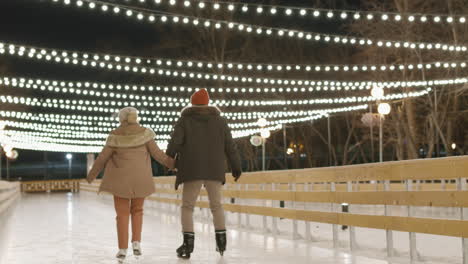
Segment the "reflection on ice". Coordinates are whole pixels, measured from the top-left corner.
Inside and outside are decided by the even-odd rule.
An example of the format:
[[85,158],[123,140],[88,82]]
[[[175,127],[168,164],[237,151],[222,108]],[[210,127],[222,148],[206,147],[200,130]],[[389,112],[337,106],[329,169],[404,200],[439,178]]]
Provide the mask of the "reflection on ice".
[[[112,202],[109,198],[83,192],[79,194],[56,193],[52,194],[25,194],[13,217],[0,216],[0,250],[2,245],[8,248],[0,253],[6,260],[1,264],[29,264],[33,263],[58,264],[78,263],[89,264],[119,263],[114,257],[117,250],[117,244],[115,230],[115,215]],[[237,229],[237,214],[229,214],[231,224],[228,243],[228,250],[223,258],[215,251],[214,231],[211,225],[198,221],[196,227],[195,251],[190,261],[177,259],[175,252],[181,241],[180,226],[177,216],[163,213],[166,209],[173,210],[164,205],[158,206],[149,202],[145,206],[145,212],[142,248],[144,255],[139,260],[130,254],[124,263],[151,264],[155,263],[192,264],[240,264],[244,263],[293,264],[311,263],[330,264],[334,263],[345,264],[388,264],[389,262],[351,254],[326,248],[327,244],[319,242],[294,241],[288,237],[263,234],[259,229]],[[6,221],[10,226],[10,230],[13,235],[8,237],[5,231]],[[205,213],[198,212],[199,217],[205,217]],[[251,222],[263,220],[252,217]],[[313,223],[312,228],[317,226]]]

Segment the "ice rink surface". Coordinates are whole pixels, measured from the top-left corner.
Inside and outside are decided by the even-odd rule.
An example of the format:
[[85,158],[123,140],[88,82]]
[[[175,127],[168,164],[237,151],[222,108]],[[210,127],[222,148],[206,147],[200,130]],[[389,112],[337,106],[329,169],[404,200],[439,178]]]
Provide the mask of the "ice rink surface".
[[[106,263],[118,263],[114,257],[117,250],[114,210],[110,199],[97,198],[96,194],[81,192],[83,193],[24,194],[13,210],[0,216],[0,264],[27,264]],[[130,255],[124,263],[154,264],[159,263],[191,263],[207,264],[211,263],[250,264],[299,264],[303,263],[336,264],[375,264],[410,263],[406,262],[387,261],[366,256],[351,254],[347,251],[331,249],[318,243],[290,239],[286,237],[276,237],[270,234],[264,234],[258,230],[239,229],[231,227],[228,234],[228,250],[222,258],[215,250],[214,232],[211,225],[199,222],[196,225],[196,234],[195,251],[190,260],[180,260],[176,257],[175,250],[181,243],[180,227],[178,217],[164,212],[153,204],[146,203],[142,247],[144,256],[138,260]],[[427,263],[442,263],[440,262],[423,262]]]

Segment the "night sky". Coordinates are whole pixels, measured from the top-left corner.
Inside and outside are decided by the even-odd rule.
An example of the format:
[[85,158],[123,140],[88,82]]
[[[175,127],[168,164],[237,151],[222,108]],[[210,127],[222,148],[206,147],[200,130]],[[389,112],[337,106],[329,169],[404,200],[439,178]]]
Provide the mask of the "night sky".
[[[197,53],[196,49],[203,50],[203,43],[198,43],[190,37],[197,33],[192,27],[150,25],[110,14],[105,15],[97,11],[91,12],[86,8],[78,9],[74,6],[65,6],[61,3],[53,3],[49,0],[1,0],[0,5],[0,41],[41,47],[88,52],[96,52],[134,56],[210,60],[207,54]],[[153,81],[138,75],[103,71],[99,70],[52,63],[47,63],[13,57],[4,56],[0,58],[0,71],[3,75],[12,76],[77,81],[83,80],[107,82],[138,83],[147,84]],[[290,19],[279,16],[280,20],[266,16],[260,20],[256,17],[239,15],[236,20],[243,22],[256,24],[281,25],[292,23],[291,27],[301,29],[321,32],[336,33],[343,33],[342,25],[335,23],[324,23]],[[13,163],[13,168],[34,164],[40,166],[44,159],[44,153],[40,152],[21,150],[19,159]],[[266,40],[253,38],[253,41],[258,41],[258,56],[254,61],[267,62],[286,63],[279,57],[266,55],[261,55],[262,45]],[[66,166],[65,153],[49,153],[47,159],[61,166]],[[237,34],[231,38],[228,44],[229,49],[235,50],[247,38],[242,34]],[[230,55],[226,55],[227,59],[233,61],[251,61],[248,54],[240,57],[239,53],[234,52]],[[84,169],[85,155],[78,153],[74,164],[81,167],[76,172],[81,175]],[[334,3],[327,7],[344,8],[354,8],[346,1],[338,1],[338,5]],[[303,1],[282,1],[289,5],[314,7],[310,5],[305,5]],[[138,5],[137,1],[123,1],[113,1],[117,3]],[[307,52],[316,53],[319,43]],[[196,86],[205,84],[201,82],[196,84],[187,83]],[[347,1],[355,4],[358,1]],[[187,93],[179,96],[189,96]],[[6,108],[0,105],[0,110]],[[166,84],[166,80],[159,80]],[[150,8],[157,9],[156,5]],[[255,1],[259,3],[266,3],[261,1]],[[283,43],[285,47],[289,44]]]

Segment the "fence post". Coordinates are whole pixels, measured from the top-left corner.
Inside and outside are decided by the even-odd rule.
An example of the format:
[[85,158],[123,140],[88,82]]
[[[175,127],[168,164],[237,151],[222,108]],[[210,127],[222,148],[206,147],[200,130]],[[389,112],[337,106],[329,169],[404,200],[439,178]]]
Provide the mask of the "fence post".
[[[357,247],[355,232],[355,227],[353,226],[349,226],[350,243],[350,247],[351,251],[354,251]],[[348,181],[347,184],[347,190],[348,192],[352,192],[353,190],[353,186],[352,181]],[[348,213],[351,213],[351,205],[348,204]]]
[[[269,232],[267,220],[267,216],[263,216],[262,218],[263,222],[263,229],[265,233],[268,233]],[[264,182],[262,185],[261,183],[262,190],[265,191],[266,191],[266,185]],[[264,207],[266,207],[267,206],[267,202],[264,198],[262,202]]]
[[[468,239],[463,237],[461,238],[462,252],[462,260],[463,258],[462,264],[468,264]],[[467,191],[466,178],[459,178],[458,180],[457,189],[460,191]],[[460,218],[462,221],[465,220],[465,216],[466,210],[464,207],[460,207]]]
[[[387,256],[389,257],[393,257],[394,253],[393,240],[393,234],[392,230],[386,230],[386,236]],[[384,183],[384,190],[385,192],[390,191],[390,180],[385,180]],[[390,216],[390,210],[388,206],[389,205],[384,205],[384,215],[386,216]]]
[[[246,221],[245,226],[246,228],[250,228],[250,214],[245,214],[245,217]],[[245,191],[248,191],[249,189],[249,184],[245,184]],[[246,204],[248,203],[243,203]]]
[[[337,224],[333,224],[332,226],[333,238],[333,244],[334,248],[338,248],[338,226]],[[332,192],[336,192],[336,186],[335,182],[331,182],[330,185],[330,191]],[[335,212],[334,203],[331,203],[331,212]]]
[[[293,237],[292,235],[293,240],[301,239],[301,237],[298,232],[298,221],[295,219],[293,219]],[[291,192],[296,192],[297,190],[297,186],[295,182],[289,184],[290,188],[289,188]],[[293,209],[296,209],[296,203],[297,202],[293,201],[289,203]]]
[[[238,212],[238,227],[241,228],[242,226],[242,221],[241,212]],[[240,205],[241,205],[240,200],[240,198],[238,198],[237,200],[236,198],[236,203]],[[238,190],[241,190],[241,184],[238,184],[237,187]]]
[[[307,241],[311,241],[312,239],[311,230],[311,226],[309,221],[305,221],[305,223],[306,233],[305,238]],[[312,191],[313,187],[313,183],[304,183],[304,190],[305,192],[309,192]],[[304,210],[308,210],[306,201],[304,204]]]
[[[419,257],[418,256],[416,238],[416,233],[412,232],[409,232],[410,252],[410,257],[412,261],[417,261]],[[407,191],[412,191],[413,187],[413,182],[411,179],[407,179],[406,182],[406,187]],[[407,206],[407,209],[408,217],[412,217],[413,215],[412,208],[411,206]]]
[[[278,235],[279,233],[277,222],[277,217],[272,217],[272,231],[274,235]],[[272,191],[276,191],[276,184],[274,183],[272,183]],[[274,199],[273,201],[272,199],[272,205],[276,204],[275,203]]]
[[445,179],[441,179],[441,190],[446,190],[446,183]]

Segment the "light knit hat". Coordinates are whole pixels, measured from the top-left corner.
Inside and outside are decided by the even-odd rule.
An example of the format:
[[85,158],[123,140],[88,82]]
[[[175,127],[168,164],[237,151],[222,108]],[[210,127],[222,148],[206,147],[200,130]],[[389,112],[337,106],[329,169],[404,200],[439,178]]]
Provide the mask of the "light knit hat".
[[126,107],[122,109],[121,109],[118,114],[120,123],[122,123],[126,122],[130,124],[133,124],[138,123],[138,111],[136,108],[132,107]]

